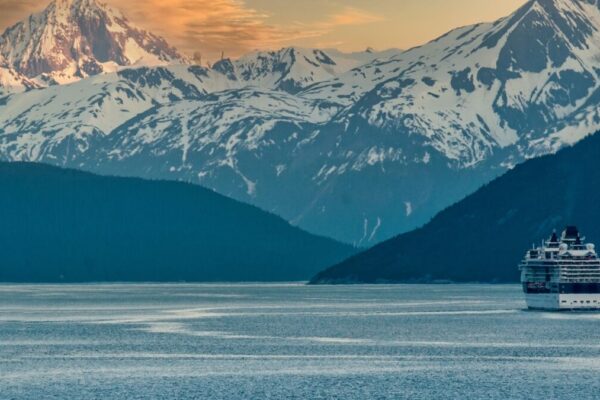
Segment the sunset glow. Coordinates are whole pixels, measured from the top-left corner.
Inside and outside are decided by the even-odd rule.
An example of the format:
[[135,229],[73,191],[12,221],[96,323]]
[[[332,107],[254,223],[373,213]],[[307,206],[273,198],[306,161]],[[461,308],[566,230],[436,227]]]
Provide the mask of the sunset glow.
[[[126,1],[108,0],[109,4],[122,10],[127,16],[141,27],[164,36],[168,41],[190,56],[196,52],[202,53],[205,60],[216,59],[223,52],[230,57],[236,57],[256,49],[276,49],[292,45],[306,47],[328,48],[333,47],[346,51],[360,51],[367,47],[379,49],[396,48],[408,48],[422,44],[458,26],[493,20],[509,14],[526,1],[522,0],[455,0],[451,2],[444,0],[380,0],[375,2],[363,0],[304,0],[300,2],[273,0],[135,0]],[[4,29],[33,12],[43,9],[47,4],[48,0],[0,0],[0,28]]]

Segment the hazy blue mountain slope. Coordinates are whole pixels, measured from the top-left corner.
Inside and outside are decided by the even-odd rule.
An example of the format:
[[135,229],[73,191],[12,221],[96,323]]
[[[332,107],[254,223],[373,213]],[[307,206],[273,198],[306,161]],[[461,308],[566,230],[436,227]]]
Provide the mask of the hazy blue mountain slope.
[[20,163],[0,163],[0,247],[2,255],[0,262],[0,281],[23,282],[155,281],[274,281],[307,279],[319,269],[352,253],[352,248],[327,239],[311,235],[291,226],[284,220],[255,208],[235,201],[198,186],[183,183],[100,176],[38,164]]
[[600,136],[595,135],[553,155],[530,160],[503,175],[465,199],[443,211],[421,229],[395,237],[349,259],[319,274],[312,281],[316,283],[452,280],[457,281],[514,282],[519,278],[517,265],[524,253],[531,244],[547,237],[555,229],[560,230],[567,225],[577,225],[591,242],[600,243],[600,157]]

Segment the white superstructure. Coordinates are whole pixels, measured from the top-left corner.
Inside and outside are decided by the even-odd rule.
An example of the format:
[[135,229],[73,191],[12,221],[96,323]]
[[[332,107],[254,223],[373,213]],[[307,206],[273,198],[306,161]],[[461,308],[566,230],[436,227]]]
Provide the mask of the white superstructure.
[[559,239],[555,233],[539,247],[535,247],[527,252],[519,267],[521,271],[521,280],[526,298],[527,304],[530,309],[548,310],[600,310],[600,262],[593,244],[584,244],[577,228],[572,226],[566,228]]

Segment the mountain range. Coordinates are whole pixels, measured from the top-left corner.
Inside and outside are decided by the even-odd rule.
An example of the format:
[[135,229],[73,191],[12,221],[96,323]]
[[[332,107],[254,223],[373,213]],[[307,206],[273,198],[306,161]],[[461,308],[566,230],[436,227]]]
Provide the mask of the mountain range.
[[178,182],[148,181],[136,178],[105,177],[41,164],[40,163],[0,163],[0,247],[3,251],[0,266],[0,282],[9,282],[212,281],[291,281],[306,280],[329,264],[339,261],[355,252],[352,247],[301,231],[278,217],[195,185]]
[[[227,196],[259,206],[304,229],[364,247],[427,223],[433,215],[525,160],[555,152],[578,141],[600,128],[597,60],[600,55],[600,5],[586,0],[532,0],[509,16],[493,22],[459,28],[423,46],[403,51],[344,53],[332,50],[287,48],[279,51],[253,53],[236,60],[223,59],[209,67],[192,64],[162,39],[133,26],[121,14],[94,0],[55,0],[45,11],[7,30],[0,39],[0,77],[5,95],[0,95],[0,160],[38,161],[100,173],[185,181],[200,184]],[[84,43],[67,55],[60,51],[64,43]],[[54,38],[42,46],[37,37]]]
[[532,244],[549,238],[554,229],[559,232],[568,225],[577,225],[591,243],[600,241],[600,193],[597,189],[600,185],[600,135],[596,134],[569,148],[564,149],[555,154],[526,161],[458,203],[441,212],[430,222],[420,229],[395,237],[322,272],[313,277],[312,283],[352,283],[419,282],[427,283],[439,281],[470,282],[519,282],[518,264]]

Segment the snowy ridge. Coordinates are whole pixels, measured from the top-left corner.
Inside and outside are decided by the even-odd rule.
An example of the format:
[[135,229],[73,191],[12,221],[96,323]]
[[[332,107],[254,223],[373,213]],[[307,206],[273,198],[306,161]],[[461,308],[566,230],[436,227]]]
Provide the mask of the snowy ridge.
[[234,61],[224,60],[214,65],[214,69],[234,77],[239,80],[256,86],[282,90],[292,93],[296,93],[316,83],[330,80],[356,67],[370,62],[379,57],[401,53],[397,50],[391,50],[384,52],[367,51],[360,53],[351,53],[347,54],[334,50],[307,49],[290,47],[276,51],[252,53]]
[[18,93],[37,88],[41,88],[38,84],[11,68],[5,67],[0,67],[0,96],[4,94],[14,93]]
[[[470,167],[486,160],[501,149],[517,144],[528,148],[528,154],[541,154],[547,151],[555,151],[563,145],[573,143],[567,137],[562,145],[556,133],[548,139],[548,131],[560,130],[561,121],[578,112],[597,91],[598,73],[595,65],[600,54],[599,43],[600,14],[597,4],[576,0],[536,0],[528,3],[511,16],[492,24],[482,24],[457,29],[424,46],[412,49],[390,59],[371,63],[351,71],[334,80],[310,87],[302,96],[325,99],[349,105],[337,122],[350,127],[354,118],[359,118],[384,131],[423,136],[428,144],[461,167]],[[587,123],[585,129],[589,134],[600,126]],[[523,50],[523,42],[529,43],[529,52]],[[518,153],[516,161],[527,154]]]
[[[120,163],[125,163],[135,170],[138,163],[143,165],[148,158],[161,159],[152,168],[158,169],[157,174],[169,176],[176,175],[184,179],[209,184],[214,179],[220,180],[222,175],[232,173],[239,179],[238,188],[253,199],[257,194],[258,173],[256,165],[248,164],[248,158],[252,157],[257,161],[278,157],[268,174],[270,180],[282,174],[289,163],[289,148],[298,148],[312,140],[305,126],[325,122],[331,117],[329,109],[318,107],[313,103],[288,94],[260,89],[248,88],[210,95],[198,100],[188,100],[155,107],[137,119],[121,127],[110,135],[106,148],[111,150],[105,154],[93,154],[92,160],[101,159],[105,166],[116,166],[114,173],[118,173]],[[281,154],[277,155],[282,149],[287,149]],[[265,161],[265,167],[271,164]]]
[[58,163],[64,165],[85,153],[95,141],[111,132],[120,125],[157,105],[184,99],[199,99],[207,93],[202,81],[207,77],[207,70],[199,67],[182,66],[128,69],[116,73],[96,76],[68,85],[52,86],[43,90],[33,90],[22,94],[9,96],[4,99],[4,105],[0,107],[2,118],[0,122],[0,131],[5,139],[0,144],[0,153],[5,160],[41,161]]

